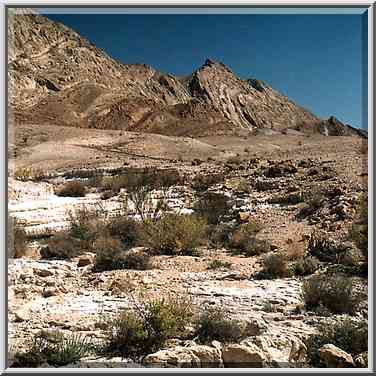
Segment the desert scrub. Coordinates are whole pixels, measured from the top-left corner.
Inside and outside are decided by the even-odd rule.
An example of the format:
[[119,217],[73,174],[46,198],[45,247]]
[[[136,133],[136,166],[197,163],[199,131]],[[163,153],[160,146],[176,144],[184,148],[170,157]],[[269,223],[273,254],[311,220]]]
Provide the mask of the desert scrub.
[[270,244],[265,240],[259,240],[256,236],[262,228],[257,222],[252,221],[241,225],[236,229],[233,232],[230,237],[229,246],[235,253],[239,254],[243,254],[248,257],[262,254],[270,251]]
[[209,226],[209,239],[211,246],[215,247],[216,248],[223,247],[225,248],[230,247],[229,246],[231,239],[233,233],[236,228],[236,224],[230,223],[219,223],[221,224],[213,225]]
[[231,268],[232,263],[224,261],[218,259],[214,259],[216,260],[213,260],[208,264],[207,269],[212,270],[222,269],[226,269]]
[[314,214],[321,208],[322,208],[325,202],[325,196],[320,192],[314,192],[316,193],[311,193],[306,195],[306,196],[308,200],[300,210],[297,214],[297,218],[300,219],[304,219]]
[[33,173],[32,175],[32,170],[31,168],[23,167],[19,167],[14,171],[14,175],[13,175],[16,180],[22,181],[24,182],[32,179]]
[[220,173],[214,174],[205,175],[200,173],[200,174],[195,175],[195,176],[192,181],[191,185],[194,190],[199,191],[205,191],[212,186],[223,182],[224,180],[224,175]]
[[109,218],[107,223],[106,228],[108,232],[111,237],[119,239],[124,247],[128,248],[136,246],[140,240],[142,236],[142,224],[134,219],[130,218],[126,215],[117,215],[117,216]]
[[357,208],[356,219],[352,225],[349,232],[349,237],[356,245],[362,253],[366,260],[368,260],[368,198],[362,198]]
[[322,274],[320,275],[313,275],[304,282],[302,288],[303,296],[307,309],[314,309],[322,306],[334,313],[346,313],[351,314],[355,313],[357,307],[360,301],[359,295],[354,288],[354,279],[338,274]]
[[288,264],[286,259],[282,253],[271,253],[264,256],[262,261],[263,263],[263,268],[262,273],[265,277],[274,278],[280,278],[287,277],[289,274]]
[[338,253],[341,252],[341,249],[333,240],[329,239],[325,233],[315,232],[310,237],[307,248],[307,254],[311,256],[315,257],[321,261],[328,262],[337,262],[338,258]]
[[20,220],[15,217],[9,216],[8,219],[8,258],[18,258],[24,256],[28,253],[29,249],[27,239],[27,235],[23,224]]
[[321,323],[317,329],[317,334],[311,335],[306,341],[307,353],[311,366],[318,367],[322,366],[319,354],[319,349],[326,344],[332,344],[349,353],[354,357],[359,354],[368,350],[368,325],[366,320],[355,320],[350,317],[346,316],[339,321],[333,322],[332,320]]
[[231,319],[227,311],[218,307],[211,307],[209,306],[201,312],[196,323],[196,336],[201,343],[209,343],[214,340],[226,343],[237,342],[246,337],[245,329],[240,322]]
[[314,274],[320,267],[320,262],[317,258],[309,256],[302,258],[298,260],[293,264],[292,269],[293,274],[300,276],[304,276]]
[[41,248],[40,254],[42,258],[49,259],[70,259],[77,256],[81,253],[81,246],[79,240],[71,237],[68,233],[62,232],[56,234],[49,238],[45,247]]
[[159,350],[167,339],[174,338],[185,335],[186,326],[189,325],[193,315],[192,306],[190,300],[178,297],[171,297],[164,299],[158,299],[136,303],[133,308],[120,312],[115,319],[112,318],[105,322],[107,341],[106,352],[111,353],[120,354],[126,356],[141,356]]
[[93,247],[96,254],[95,265],[95,270],[100,271],[118,269],[122,269],[122,255],[124,250],[121,244],[120,240],[112,238],[109,236],[104,235],[99,238],[95,240]]
[[205,192],[199,199],[195,204],[194,208],[198,215],[206,219],[209,224],[218,224],[224,216],[228,213],[231,208],[230,204],[229,199],[226,195],[219,193],[209,192]]
[[56,189],[55,193],[57,196],[66,197],[84,197],[86,193],[86,188],[85,184],[79,181],[75,180],[66,183]]
[[59,367],[68,365],[77,361],[83,357],[94,352],[94,346],[88,338],[77,334],[73,335],[69,337],[65,337],[60,331],[53,331],[51,332],[41,332],[35,336],[29,346],[29,348],[26,352],[14,354],[12,367],[37,367],[45,363],[52,366]]
[[173,255],[175,254],[190,255],[197,253],[197,248],[205,242],[207,233],[207,225],[204,219],[191,215],[166,214],[161,217],[159,221],[155,222],[150,221],[145,223],[144,228],[144,245],[148,247],[156,254],[162,254]]

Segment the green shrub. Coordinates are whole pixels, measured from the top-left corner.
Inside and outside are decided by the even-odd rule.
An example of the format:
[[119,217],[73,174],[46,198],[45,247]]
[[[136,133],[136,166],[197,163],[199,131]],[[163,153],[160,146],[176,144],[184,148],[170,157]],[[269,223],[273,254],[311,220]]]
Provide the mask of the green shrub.
[[283,254],[279,253],[271,253],[273,254],[268,254],[263,257],[263,273],[271,277],[272,278],[276,278],[281,277],[279,278],[287,277],[289,273],[288,268],[288,264]]
[[189,325],[193,315],[190,301],[179,297],[171,297],[167,299],[158,299],[140,303],[134,309],[122,312],[114,319],[109,320],[106,325],[107,327],[107,351],[112,352],[119,353],[126,356],[138,356],[147,354],[156,351],[161,348],[167,339],[184,335],[186,326]]
[[8,219],[8,258],[18,258],[26,255],[29,249],[27,239],[27,235],[24,226],[20,220],[15,217],[9,216]]
[[70,337],[65,337],[60,331],[55,331],[46,334],[42,332],[35,336],[28,350],[23,353],[17,353],[15,354],[12,366],[15,367],[37,367],[44,363],[47,363],[52,366],[61,367],[76,362],[93,351],[94,347],[88,338],[80,335],[73,335]]
[[194,209],[198,212],[199,216],[205,218],[209,224],[218,224],[224,216],[228,213],[231,208],[228,197],[224,194],[211,192],[207,192],[201,196],[198,201],[195,205]]
[[196,335],[201,343],[209,343],[214,340],[226,343],[237,342],[246,337],[245,331],[240,322],[230,319],[229,314],[223,309],[216,307],[207,307],[199,316],[197,323],[196,322],[197,330]]
[[156,222],[149,222],[145,223],[145,244],[153,250],[157,254],[166,254],[170,255],[177,254],[181,254],[185,255],[194,254],[199,246],[204,242],[206,238],[207,226],[206,221],[195,216],[174,214],[166,214]]
[[354,288],[354,284],[353,279],[345,276],[333,274],[325,274],[321,275],[313,275],[303,283],[303,288],[302,286],[304,300],[308,309],[315,308],[322,306],[334,313],[347,313],[351,314],[354,313],[359,303],[360,299]]
[[344,319],[338,322],[326,321],[328,322],[321,323],[317,329],[317,334],[312,335],[306,340],[307,354],[311,364],[314,367],[318,367],[322,366],[320,361],[319,350],[324,344],[332,344],[349,353],[354,357],[363,352],[368,350],[368,325],[365,320],[357,321],[354,320],[349,317],[345,317]]
[[66,197],[81,197],[85,196],[86,192],[86,185],[79,181],[69,181],[62,186],[57,189],[55,193],[57,196]]

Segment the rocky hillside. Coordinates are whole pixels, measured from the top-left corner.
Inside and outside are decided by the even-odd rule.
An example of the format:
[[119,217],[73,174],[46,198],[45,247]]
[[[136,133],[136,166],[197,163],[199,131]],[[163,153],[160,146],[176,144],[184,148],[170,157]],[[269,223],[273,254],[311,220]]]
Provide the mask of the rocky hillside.
[[[127,65],[119,63],[69,28],[37,14],[20,14],[9,17],[9,99],[17,122],[74,126],[88,128],[133,130],[179,136],[199,136],[235,133],[242,129],[249,130],[268,128],[279,130],[290,128],[326,133],[326,126],[320,126],[322,120],[294,103],[261,81],[255,79],[241,80],[223,64],[208,60],[190,76],[183,79],[161,73],[146,65]],[[343,125],[329,134],[357,134],[348,128],[343,132]]]

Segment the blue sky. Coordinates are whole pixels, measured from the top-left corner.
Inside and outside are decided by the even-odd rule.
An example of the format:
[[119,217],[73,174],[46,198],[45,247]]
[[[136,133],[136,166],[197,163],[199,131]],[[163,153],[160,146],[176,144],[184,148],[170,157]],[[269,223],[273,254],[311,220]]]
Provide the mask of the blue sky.
[[181,76],[187,75],[204,63],[207,57],[224,63],[241,78],[256,78],[264,81],[300,105],[310,110],[317,115],[324,118],[334,115],[342,121],[357,127],[366,127],[365,111],[362,112],[362,86],[367,82],[361,78],[367,63],[363,42],[365,17],[361,15],[333,14],[262,15],[258,14],[238,15],[181,15],[93,14],[47,14],[49,18],[63,23],[91,41],[114,58],[124,63],[142,63],[150,65],[163,72]]

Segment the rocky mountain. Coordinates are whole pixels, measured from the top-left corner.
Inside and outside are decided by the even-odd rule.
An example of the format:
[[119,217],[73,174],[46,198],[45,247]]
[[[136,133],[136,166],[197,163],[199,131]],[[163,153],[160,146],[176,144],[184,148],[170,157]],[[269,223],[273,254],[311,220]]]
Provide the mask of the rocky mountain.
[[9,53],[8,57],[9,77],[9,101],[16,122],[63,125],[88,128],[133,130],[179,136],[198,136],[236,133],[242,129],[251,131],[262,128],[280,130],[291,128],[309,132],[313,131],[331,134],[358,134],[346,127],[334,125],[328,120],[331,131],[327,132],[328,126],[319,118],[302,108],[261,81],[254,79],[242,80],[223,64],[209,59],[190,76],[182,79],[159,72],[147,65],[135,64],[128,65],[119,63],[68,27],[36,14],[17,14],[9,17]]

